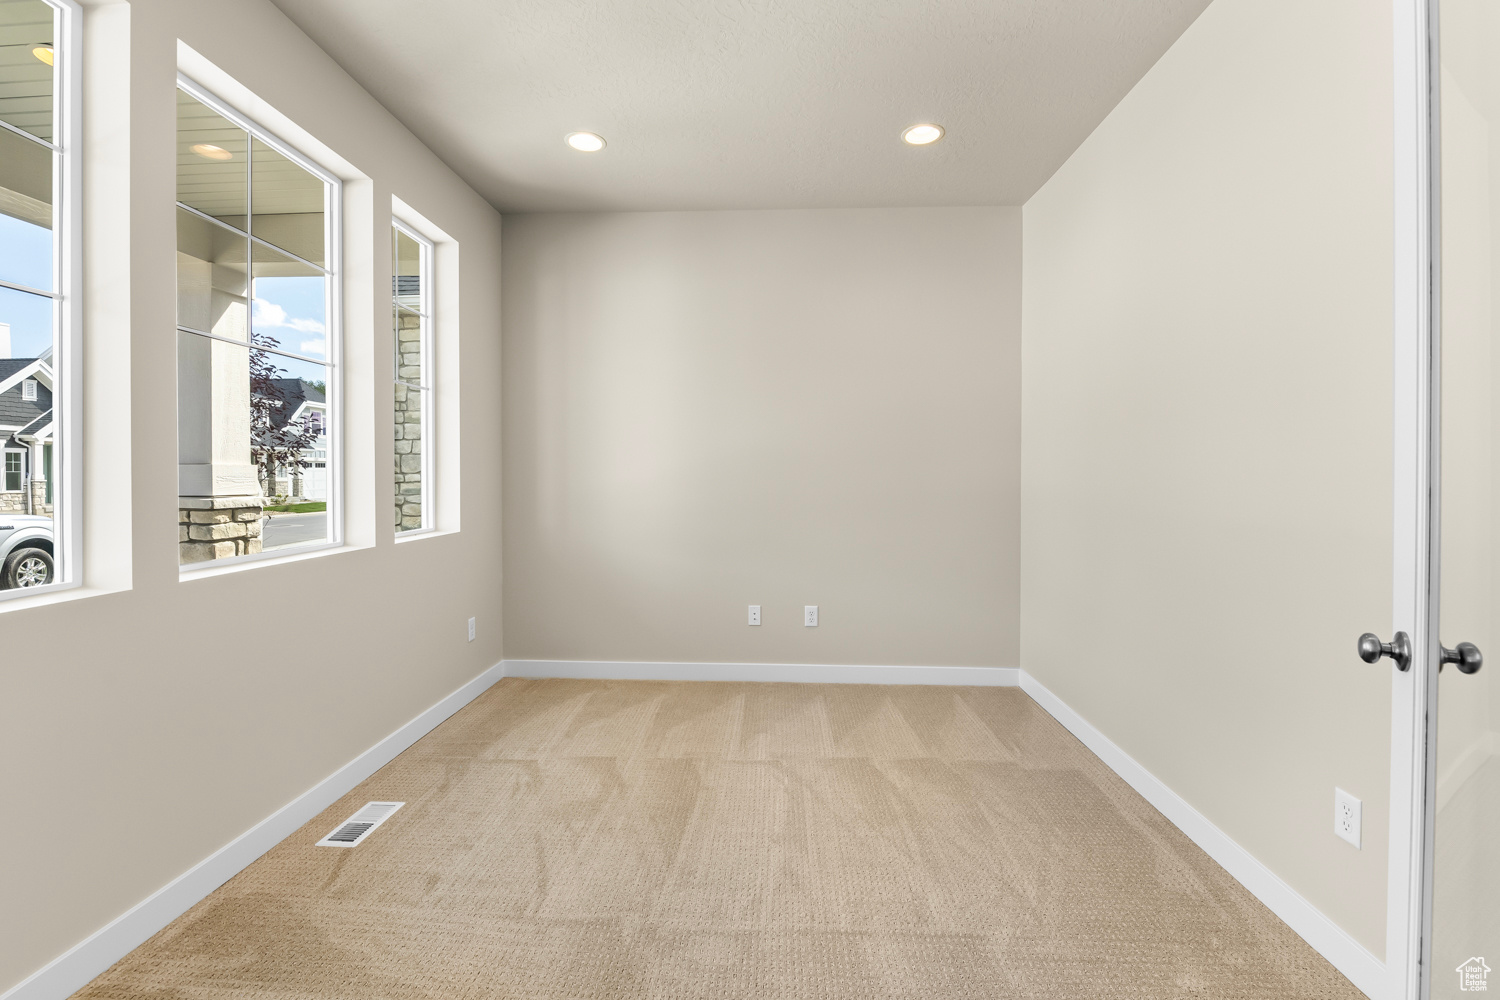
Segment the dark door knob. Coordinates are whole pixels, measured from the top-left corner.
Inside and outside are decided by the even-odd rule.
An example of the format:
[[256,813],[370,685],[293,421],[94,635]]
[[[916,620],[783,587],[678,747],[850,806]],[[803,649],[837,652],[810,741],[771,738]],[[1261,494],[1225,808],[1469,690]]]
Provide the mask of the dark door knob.
[[1456,665],[1459,671],[1466,674],[1474,674],[1483,666],[1483,653],[1471,642],[1460,642],[1455,649],[1441,648],[1441,655],[1440,670],[1442,664],[1452,663]]
[[1405,632],[1397,631],[1391,643],[1382,643],[1374,633],[1366,633],[1360,636],[1358,643],[1358,652],[1361,659],[1368,663],[1376,663],[1383,655],[1393,659],[1400,670],[1405,671],[1409,669],[1411,662],[1411,648],[1409,638]]

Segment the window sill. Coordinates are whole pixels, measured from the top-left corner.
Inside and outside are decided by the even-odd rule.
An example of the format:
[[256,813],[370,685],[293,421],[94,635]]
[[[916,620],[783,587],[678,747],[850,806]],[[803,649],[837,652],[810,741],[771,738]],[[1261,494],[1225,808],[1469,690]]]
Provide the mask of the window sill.
[[0,591],[0,614],[127,591],[130,587],[90,587],[77,583],[48,584],[45,588],[22,590],[6,589]]
[[457,534],[458,529],[425,528],[427,529],[413,530],[396,533],[395,540],[397,544],[431,538]]
[[340,542],[323,542],[296,547],[194,564],[179,569],[179,582],[208,578],[267,566],[298,562],[350,551],[356,551],[364,547]]

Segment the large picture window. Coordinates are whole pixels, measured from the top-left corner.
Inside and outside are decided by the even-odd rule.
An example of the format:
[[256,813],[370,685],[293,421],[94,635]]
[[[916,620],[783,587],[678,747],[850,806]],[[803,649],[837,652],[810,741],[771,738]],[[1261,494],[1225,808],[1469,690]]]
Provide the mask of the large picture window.
[[0,0],[0,447],[5,459],[0,485],[0,596],[14,596],[20,590],[67,582],[66,545],[61,497],[52,480],[62,469],[65,417],[74,365],[71,342],[71,269],[70,206],[65,200],[74,153],[66,137],[75,134],[68,114],[69,44],[77,9],[73,4],[38,0]]
[[179,555],[183,565],[335,543],[339,527],[337,266],[336,243],[339,184],[337,179],[185,79],[178,92],[177,160],[179,479]]
[[395,527],[398,534],[425,530],[431,527],[432,439],[432,268],[433,244],[397,221],[393,227],[393,295],[392,316],[395,348],[394,421],[395,445]]

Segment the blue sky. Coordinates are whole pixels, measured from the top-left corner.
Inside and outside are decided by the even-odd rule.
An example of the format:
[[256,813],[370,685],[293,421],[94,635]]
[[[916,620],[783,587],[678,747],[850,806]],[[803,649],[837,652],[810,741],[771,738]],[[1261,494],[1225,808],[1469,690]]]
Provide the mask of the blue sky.
[[[48,229],[0,214],[0,279],[50,291],[52,283],[52,232]],[[52,343],[52,302],[49,298],[0,288],[0,322],[11,326],[11,357],[36,357]]]
[[[326,356],[325,309],[325,279],[321,277],[258,277],[255,282],[255,304],[251,318],[255,331],[275,337],[282,349],[320,359]],[[52,235],[51,230],[0,214],[0,279],[46,290],[52,285]],[[0,287],[0,322],[11,325],[11,357],[36,357],[52,343],[52,304],[51,299]],[[277,363],[288,370],[287,374],[312,379],[324,378],[322,367],[284,359]]]
[[[253,330],[277,338],[282,349],[319,358],[326,357],[325,307],[325,278],[320,277],[261,277],[254,279]],[[0,280],[47,290],[52,289],[53,241],[51,230],[0,214]],[[25,358],[40,356],[52,343],[54,302],[48,297],[0,287],[0,322],[10,326],[10,357]],[[323,366],[279,356],[270,356],[282,377],[299,377],[308,381],[326,383],[327,373]]]
[[326,358],[325,307],[325,277],[256,277],[254,285],[254,307],[252,311],[252,327],[255,332],[272,336],[278,340],[280,349],[317,358]]
[[324,366],[278,355],[269,355],[271,362],[280,370],[276,377],[299,378],[312,382],[327,382],[327,372]]
[[[252,327],[254,331],[276,337],[281,349],[318,358],[326,357],[325,308],[325,278],[320,277],[260,277],[255,279]],[[309,381],[326,381],[326,371],[323,366],[280,356],[272,356],[272,363],[282,370],[280,377],[299,377]]]

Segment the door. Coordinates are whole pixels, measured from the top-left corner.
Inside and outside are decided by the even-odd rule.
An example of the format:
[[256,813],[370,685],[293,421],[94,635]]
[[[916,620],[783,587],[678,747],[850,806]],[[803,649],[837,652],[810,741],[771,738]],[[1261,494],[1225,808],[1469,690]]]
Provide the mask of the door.
[[1442,0],[1435,21],[1436,196],[1440,433],[1437,632],[1445,648],[1439,650],[1429,744],[1430,900],[1428,996],[1442,999],[1500,990],[1500,922],[1500,692],[1494,664],[1484,668],[1481,650],[1500,654],[1500,489],[1500,225],[1500,11],[1492,0]]

